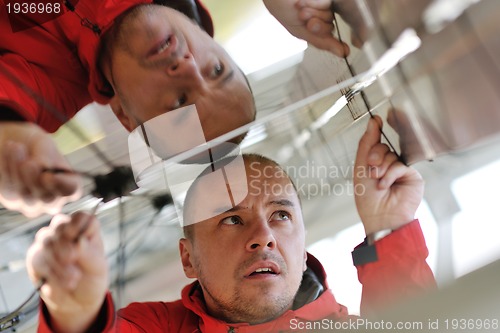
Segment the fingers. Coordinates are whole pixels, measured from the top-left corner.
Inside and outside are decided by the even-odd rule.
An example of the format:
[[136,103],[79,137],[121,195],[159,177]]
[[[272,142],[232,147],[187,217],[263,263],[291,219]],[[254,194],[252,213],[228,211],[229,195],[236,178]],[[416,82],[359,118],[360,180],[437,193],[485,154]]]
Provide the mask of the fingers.
[[307,30],[308,30],[312,33],[316,34],[318,36],[324,36],[328,37],[328,36],[332,37],[332,32],[335,26],[331,23],[325,22],[317,18],[312,18],[307,21],[306,26]]
[[386,154],[390,152],[390,150],[388,146],[384,144],[380,143],[378,143],[372,147],[368,155],[368,157],[367,161],[370,166],[378,166],[382,164],[384,160]]
[[298,0],[296,4],[299,8],[308,7],[320,10],[330,10],[332,0]]
[[[26,161],[28,155],[26,147],[24,145],[9,141],[6,144],[2,154],[3,164],[1,179],[2,185],[4,189],[4,194],[6,198],[16,198],[16,194],[19,193],[27,194],[28,190],[22,183],[20,172],[22,163]],[[25,196],[29,199],[28,195]]]
[[378,185],[378,190],[389,189],[395,182],[407,182],[412,176],[416,180],[421,180],[420,175],[400,161],[397,155],[391,151],[387,145],[379,143],[372,148],[368,156],[369,170],[370,170],[369,174],[370,178],[379,180]]
[[45,263],[44,257],[40,253],[45,236],[49,231],[49,227],[44,227],[39,229],[35,236],[34,242],[28,250],[26,258],[27,265],[27,269],[30,277],[35,284],[49,276],[50,271],[49,267]]
[[81,181],[80,177],[74,174],[56,174],[49,172],[41,172],[39,177],[40,185],[44,188],[49,190],[57,196],[70,196],[77,192],[81,186]]
[[394,184],[399,182],[404,183],[408,186],[410,183],[415,184],[419,184],[423,182],[423,181],[419,173],[403,164],[402,162],[396,161],[389,167],[387,171],[380,180],[378,184],[379,189],[386,189],[390,188]]
[[[409,169],[409,168],[400,161],[398,156],[385,144],[376,141],[380,141],[380,129],[377,134],[374,130],[381,128],[374,126],[375,122],[369,124],[367,131],[363,137],[364,142],[359,144],[365,149],[371,145],[372,145],[368,151],[366,161],[369,171],[369,177],[373,179],[379,179],[378,188],[381,189],[387,189],[400,177],[405,176]],[[379,126],[379,119],[376,120],[376,125]],[[364,156],[360,156],[361,161]]]
[[359,142],[356,158],[356,164],[358,167],[369,168],[369,163],[368,158],[373,147],[380,143],[381,139],[381,135],[382,121],[380,117],[376,116],[369,119],[367,129],[364,134],[361,138]]
[[333,13],[329,10],[319,10],[312,8],[306,7],[299,10],[299,18],[304,21],[306,21],[312,18],[315,18],[323,22],[328,23],[333,25],[332,22],[334,18]]
[[75,253],[74,249],[75,245],[68,241],[64,242],[50,227],[46,227],[39,230],[36,236],[34,244],[29,248],[27,259],[27,265],[30,276],[34,283],[38,283],[42,278],[47,283],[57,288],[69,290],[73,289],[76,285],[80,276],[79,268],[76,265],[75,260],[71,260]]
[[43,242],[44,253],[43,258],[43,274],[41,274],[41,278],[45,279],[49,284],[58,286],[60,288],[71,290],[76,287],[81,276],[81,271],[75,262],[76,261],[70,259],[70,255],[67,253],[75,253],[74,247],[68,242],[62,242],[52,237],[47,237]]
[[[85,229],[89,225],[89,221],[97,224],[95,219],[89,215],[84,213],[78,213],[71,217],[64,215],[57,215],[53,218],[49,227],[43,228],[37,233],[34,244],[30,250],[32,259],[32,275],[34,280],[46,279],[50,283],[70,290],[76,287],[82,275],[80,260],[82,255],[79,242],[79,236],[89,232]],[[95,226],[93,233],[97,230]]]
[[333,37],[332,32],[334,29],[332,12],[330,8],[331,0],[283,0],[279,1],[275,0],[264,0],[264,4],[269,11],[292,35],[305,41],[317,48],[328,51],[339,57],[344,57],[348,55],[350,51],[349,46]]
[[378,185],[379,189],[384,189],[390,187],[391,183],[387,183],[388,179],[387,176],[394,168],[398,168],[400,165],[406,167],[403,163],[400,162],[398,158],[395,154],[391,152],[387,152],[381,164],[377,166],[370,166],[370,178],[380,179]]
[[303,21],[309,34],[308,36],[303,36],[304,39],[317,48],[328,51],[340,57],[344,57],[350,54],[349,46],[346,44],[333,37],[332,33],[335,28],[333,21],[334,18],[332,10],[330,8],[331,2],[322,0],[307,0],[305,1],[298,1],[296,5],[299,9],[298,18]]
[[57,213],[66,202],[77,199],[80,195],[82,186],[80,177],[76,175],[54,174],[43,172],[46,167],[53,166],[69,169],[69,167],[58,153],[48,148],[31,156],[27,144],[7,140],[2,150],[0,166],[0,199],[6,208],[18,210],[28,217],[34,217],[44,213]]
[[[95,216],[82,212],[77,212],[72,215],[72,219],[78,221],[77,226],[77,230],[73,230],[73,234],[68,237],[73,237],[73,241],[77,242],[84,238],[91,238],[99,234],[100,230],[99,224]],[[78,232],[75,234],[74,232]]]
[[[368,31],[361,15],[356,1],[343,1],[339,2],[334,0],[298,0],[295,6],[301,12],[305,12],[298,17],[304,21],[306,21],[313,17],[317,17],[325,22],[331,23],[333,19],[333,12],[340,14],[346,23],[348,23],[351,28],[351,44],[359,49],[367,39]],[[346,50],[344,57],[349,54],[349,50]]]
[[324,36],[317,35],[308,31],[310,34],[306,40],[312,45],[319,49],[323,50],[328,51],[339,57],[344,57],[348,55],[350,51],[349,46],[333,37],[331,34]]
[[392,152],[390,150],[388,146],[380,143],[374,146],[370,152],[368,156],[369,170],[370,178],[377,179],[381,178],[386,173],[388,169],[394,162],[398,161],[398,156]]
[[75,242],[79,236],[80,236],[89,224],[89,220],[93,219],[93,217],[86,213],[81,212],[77,212],[70,217],[65,215],[57,215],[53,218],[51,222],[51,226],[55,234],[59,239],[63,239],[71,242]]
[[31,160],[27,160],[21,165],[19,173],[19,179],[20,183],[25,190],[21,193],[25,199],[27,198],[31,198],[31,201],[40,200],[44,203],[48,203],[54,201],[58,193],[56,193],[49,188],[45,187],[41,182],[41,172],[40,168],[35,161]]

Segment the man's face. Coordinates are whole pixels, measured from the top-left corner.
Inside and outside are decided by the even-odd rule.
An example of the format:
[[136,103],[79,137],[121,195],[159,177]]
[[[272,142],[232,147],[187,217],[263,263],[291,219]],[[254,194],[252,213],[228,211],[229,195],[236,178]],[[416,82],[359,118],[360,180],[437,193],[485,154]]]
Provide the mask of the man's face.
[[[180,245],[182,261],[187,276],[199,280],[209,312],[215,317],[231,322],[247,322],[254,324],[265,322],[274,319],[290,308],[300,285],[303,273],[306,267],[305,232],[299,200],[291,182],[276,166],[263,164],[259,162],[246,161],[247,178],[240,181],[232,181],[228,184],[232,191],[239,191],[243,186],[247,187],[248,194],[244,200],[228,211],[193,225],[194,236],[192,240],[182,239]],[[217,210],[217,201],[224,207],[227,201],[228,191],[216,189],[226,188],[214,183],[213,180],[198,182],[186,209],[195,211],[202,206]],[[197,203],[211,201],[210,206]],[[230,175],[233,171],[225,169],[226,174]]]
[[132,130],[138,125],[161,114],[186,105],[195,104],[207,141],[214,138],[253,120],[255,111],[251,94],[243,75],[229,56],[212,38],[186,17],[173,9],[162,6],[155,6],[154,10],[142,8],[122,26],[120,42],[113,49],[109,68],[104,67],[104,72],[116,91],[115,101],[111,103],[115,113],[128,130]]

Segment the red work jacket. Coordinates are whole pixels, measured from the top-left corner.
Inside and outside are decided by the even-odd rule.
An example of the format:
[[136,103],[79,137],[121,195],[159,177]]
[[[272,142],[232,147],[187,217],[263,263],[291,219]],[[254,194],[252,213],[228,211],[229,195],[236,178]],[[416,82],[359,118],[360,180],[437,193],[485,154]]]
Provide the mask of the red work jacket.
[[[112,298],[108,293],[100,320],[106,321],[104,332],[135,333],[164,333],[168,332],[191,333],[199,332],[208,333],[216,333],[220,332],[237,333],[293,332],[300,331],[301,327],[307,328],[306,322],[322,322],[324,328],[335,327],[332,323],[357,319],[349,315],[346,307],[338,303],[327,284],[325,271],[317,259],[308,254],[307,266],[313,270],[326,290],[315,300],[296,310],[289,310],[275,320],[257,325],[250,325],[246,323],[230,324],[208,315],[206,309],[197,281],[185,287],[180,300],[172,302],[159,302],[133,303],[121,310],[115,317]],[[373,314],[387,306],[435,287],[434,277],[425,260],[428,254],[424,238],[420,228],[419,222],[416,220],[375,243],[378,260],[357,267],[359,279],[363,285],[362,314]],[[51,333],[47,318],[41,313],[38,333]]]
[[[36,21],[25,25],[29,28],[19,29],[18,21],[23,17],[13,12],[15,7],[7,7],[5,0],[0,0],[0,105],[14,110],[26,120],[37,124],[49,132],[53,132],[85,106],[93,101],[106,105],[109,101],[109,88],[105,88],[103,79],[97,68],[96,59],[100,35],[91,29],[94,24],[101,30],[101,35],[110,27],[117,16],[133,6],[143,3],[150,3],[154,0],[74,0],[70,2],[76,4],[74,13],[62,4],[59,8],[62,14],[56,18],[37,25],[37,20],[42,21],[44,16],[36,13],[30,17]],[[212,22],[206,9],[196,0],[200,17],[207,32],[213,36]],[[59,116],[43,105],[47,102],[56,109]]]

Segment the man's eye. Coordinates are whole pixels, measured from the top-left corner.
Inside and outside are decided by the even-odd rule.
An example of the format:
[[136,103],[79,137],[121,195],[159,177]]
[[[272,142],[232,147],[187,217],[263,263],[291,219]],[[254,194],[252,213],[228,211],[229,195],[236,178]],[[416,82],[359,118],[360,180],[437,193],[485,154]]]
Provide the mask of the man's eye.
[[221,223],[224,224],[229,225],[233,225],[242,224],[242,221],[240,217],[238,216],[230,216],[221,220]]
[[274,212],[271,217],[270,220],[280,220],[282,221],[291,220],[291,214],[285,211],[276,211],[278,212]]
[[171,44],[172,38],[170,35],[164,42],[164,43],[161,44],[156,51],[157,54],[161,53],[168,49],[169,48]]
[[221,63],[219,63],[215,65],[212,71],[211,77],[212,76],[214,78],[220,77],[224,72],[224,65]]

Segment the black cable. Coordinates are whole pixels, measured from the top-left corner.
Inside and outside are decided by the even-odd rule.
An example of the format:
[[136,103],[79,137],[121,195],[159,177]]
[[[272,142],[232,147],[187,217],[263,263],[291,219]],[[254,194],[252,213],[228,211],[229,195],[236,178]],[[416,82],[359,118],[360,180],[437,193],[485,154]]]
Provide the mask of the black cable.
[[21,321],[22,313],[23,308],[36,296],[46,281],[42,279],[39,284],[36,288],[24,302],[13,311],[8,314],[0,319],[0,331],[3,331],[12,327],[19,323]]
[[[390,147],[393,153],[397,156],[398,160],[402,161],[406,165],[406,163],[398,153],[394,146],[388,138],[383,129],[379,125],[379,130],[381,134]],[[371,108],[366,95],[364,91],[360,91],[360,95],[371,118],[375,118],[372,112],[371,113]],[[336,13],[333,13],[334,22],[337,28],[336,28],[338,40],[343,44],[342,38],[340,34],[340,29],[338,29],[339,25],[338,24],[337,17]],[[344,59],[348,69],[352,77],[356,76],[354,69],[348,60],[347,55]],[[384,40],[387,47],[391,47],[386,37],[387,37],[384,31],[380,31],[385,38]],[[349,103],[354,97],[354,94],[352,97],[348,99]],[[377,26],[378,30],[381,30],[378,24]],[[399,64],[396,66],[399,67]]]
[[[40,282],[36,288],[24,302],[13,311],[8,314],[0,319],[0,331],[11,328],[16,325],[20,322],[23,314],[22,310],[26,307],[39,292],[43,286],[46,282],[46,278],[41,278]],[[90,218],[85,225],[81,229],[78,234],[78,235],[74,241],[76,242],[82,236],[85,231],[89,226],[91,222]],[[102,201],[99,201],[95,207],[91,210],[90,214],[95,215]]]
[[119,230],[118,234],[119,240],[117,251],[116,266],[117,264],[116,288],[117,300],[117,304],[119,307],[123,306],[123,294],[126,278],[125,280],[126,258],[126,236],[124,223],[125,217],[124,207],[122,198],[120,196],[119,201]]
[[55,174],[68,174],[79,175],[93,180],[95,187],[92,192],[92,195],[97,198],[102,198],[104,202],[107,202],[118,197],[129,195],[131,191],[137,189],[132,169],[127,166],[117,166],[112,169],[112,171],[107,174],[92,174],[87,172],[77,171],[59,168],[47,168],[42,170],[43,172],[47,172]]
[[[8,309],[8,304],[7,300],[5,296],[5,294],[1,285],[0,286],[0,294],[5,307],[5,309],[9,310]],[[7,270],[9,269],[9,265],[7,264],[2,267],[0,267],[0,271]]]
[[87,28],[88,28],[98,35],[100,35],[102,31],[100,27],[98,25],[91,21],[87,18],[82,17],[76,10],[76,7],[68,0],[64,0],[64,5],[72,12],[77,16],[80,18],[81,25]]

